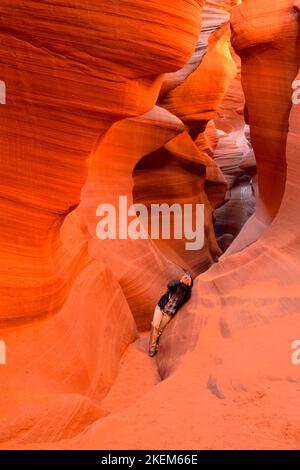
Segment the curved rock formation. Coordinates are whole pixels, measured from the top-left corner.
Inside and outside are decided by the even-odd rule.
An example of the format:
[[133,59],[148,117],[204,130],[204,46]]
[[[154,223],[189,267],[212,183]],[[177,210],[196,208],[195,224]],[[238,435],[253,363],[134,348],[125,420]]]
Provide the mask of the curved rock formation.
[[225,257],[230,252],[231,248],[227,249],[240,232],[242,228],[255,211],[256,199],[257,180],[256,162],[249,136],[249,126],[246,125],[244,113],[245,105],[245,100],[241,84],[240,69],[240,63],[237,57],[238,66],[239,72],[229,87],[215,119],[216,132],[218,140],[213,156],[214,160],[221,169],[227,182],[228,186],[225,203],[215,211],[215,229],[218,242],[223,251],[226,251]]
[[[274,219],[279,209],[284,193],[286,181],[286,143],[288,132],[288,118],[292,104],[292,84],[299,68],[299,21],[292,1],[278,0],[274,2],[272,21],[265,22],[265,15],[270,14],[270,2],[265,2],[258,8],[254,2],[246,2],[234,10],[232,17],[233,39],[233,45],[242,58],[242,81],[246,99],[252,142],[256,158],[258,175],[259,195],[255,215],[248,221],[240,235],[230,249],[230,253],[237,251],[256,241]],[[271,183],[273,190],[269,191]]]
[[[87,248],[88,232],[73,211],[80,201],[80,192],[87,176],[92,151],[97,148],[104,134],[114,122],[142,114],[152,109],[159,93],[164,72],[173,72],[184,65],[192,53],[199,35],[201,0],[175,0],[172,5],[155,0],[121,2],[117,1],[76,0],[72,3],[59,1],[25,3],[19,0],[2,0],[0,7],[0,43],[1,79],[7,86],[6,106],[1,106],[0,120],[1,146],[1,202],[0,254],[2,262],[0,275],[1,339],[7,344],[7,363],[1,372],[1,389],[6,390],[1,399],[4,420],[0,432],[2,441],[32,442],[57,440],[77,433],[101,415],[101,401],[114,381],[120,359],[126,347],[136,336],[136,326],[119,284],[107,266],[92,259]],[[178,267],[166,269],[169,263],[156,260],[167,279],[178,272]]]
[[[178,202],[196,204],[202,203],[205,207],[205,227],[206,243],[202,250],[188,252],[182,241],[175,240],[169,241],[159,240],[158,247],[169,259],[191,271],[195,275],[205,271],[222,253],[216,241],[213,226],[213,210],[223,203],[227,186],[223,176],[213,159],[206,138],[206,131],[209,121],[214,118],[226,92],[237,71],[236,64],[231,55],[230,48],[230,31],[228,22],[229,14],[224,9],[224,3],[216,2],[207,2],[203,9],[203,28],[194,54],[191,60],[184,68],[173,74],[167,74],[160,94],[158,104],[180,119],[185,127],[186,131],[153,153],[147,155],[136,166],[134,174],[134,201],[149,204],[166,202],[170,204]],[[211,35],[208,41],[208,31]],[[215,9],[219,14],[215,15]]]
[[[200,9],[197,1],[179,0],[171,7],[163,6],[159,0],[146,1],[146,8],[141,8],[141,3],[134,0],[121,4],[109,1],[77,0],[72,5],[56,0],[51,5],[32,2],[28,8],[19,0],[4,0],[1,4],[1,77],[7,87],[7,105],[1,108],[2,199],[1,250],[2,267],[1,286],[2,321],[24,319],[52,313],[61,308],[67,297],[73,277],[81,269],[80,259],[68,258],[60,246],[59,231],[65,216],[79,203],[81,190],[87,175],[87,158],[103,133],[116,121],[128,117],[142,114],[152,108],[159,92],[164,72],[170,72],[182,67],[193,51],[200,27]],[[182,28],[177,27],[178,14],[182,19]],[[137,7],[141,9],[138,20],[134,15]],[[155,41],[160,36],[159,48]],[[142,29],[143,41],[139,38]],[[93,20],[89,14],[93,9]]]
[[[86,1],[76,0],[70,9],[61,1],[41,4],[2,0],[0,8],[2,74],[8,85],[7,106],[0,109],[3,183],[1,241],[2,270],[1,275],[1,338],[7,342],[8,363],[1,371],[2,386],[0,439],[2,448],[127,449],[298,448],[300,443],[299,368],[291,362],[292,344],[300,330],[300,240],[297,222],[299,199],[300,106],[292,102],[292,82],[300,80],[299,33],[299,0],[246,0],[232,10],[232,42],[242,61],[242,83],[258,175],[258,202],[255,215],[248,221],[223,258],[195,280],[194,296],[165,330],[157,360],[139,354],[147,349],[143,335],[135,344],[136,328],[132,312],[141,329],[147,324],[151,305],[167,278],[181,271],[168,257],[166,249],[148,240],[95,243],[95,203],[115,202],[120,191],[132,201],[133,177],[139,194],[148,189],[139,182],[137,171],[146,172],[149,157],[155,165],[168,150],[172,172],[164,172],[170,199],[174,198],[180,180],[196,182],[192,170],[199,171],[198,186],[189,193],[190,197],[205,198],[210,175],[222,186],[224,181],[212,157],[222,158],[222,131],[229,140],[224,146],[225,160],[231,144],[245,168],[253,168],[253,159],[245,150],[244,140],[238,153],[234,132],[244,133],[244,126],[235,106],[234,123],[221,116],[234,76],[229,41],[219,55],[223,75],[219,83],[204,78],[209,108],[206,117],[197,116],[206,104],[194,78],[209,59],[210,53],[187,64],[197,41],[200,25],[199,2],[192,0],[157,1],[88,1],[94,16],[89,16]],[[224,7],[219,24],[223,24],[224,15],[237,1],[208,1],[208,5]],[[166,88],[160,92],[164,78],[159,73],[180,71],[174,80],[166,77]],[[211,191],[209,197],[212,211],[222,200]],[[225,25],[212,33],[211,42],[223,35]],[[175,100],[164,109],[153,105],[167,103],[170,96]],[[216,243],[213,235],[206,243]],[[143,374],[150,374],[142,385]],[[156,363],[162,380],[158,381]],[[155,180],[155,166],[150,182]],[[186,90],[176,102],[182,88]],[[121,355],[123,360],[117,377]]]
[[[99,203],[112,204],[115,209],[118,222],[122,209],[119,204],[119,196],[127,197],[127,207],[133,204],[132,192],[133,188],[133,180],[132,175],[134,167],[141,157],[160,147],[167,141],[183,131],[183,126],[180,120],[163,109],[156,107],[151,111],[141,117],[120,121],[113,125],[104,137],[95,153],[90,169],[88,179],[82,193],[82,199],[79,209],[82,224],[87,226],[89,237],[89,252],[93,258],[106,263],[113,272],[121,285],[140,329],[147,329],[150,323],[156,301],[160,294],[162,285],[166,285],[170,278],[180,276],[182,270],[159,254],[152,240],[148,239],[133,240],[124,235],[124,239],[108,239],[100,241],[97,235],[97,225],[101,219],[97,215],[97,208]],[[126,221],[118,224],[117,230],[124,224],[127,233]],[[128,216],[128,221],[134,220]]]
[[[247,1],[233,12],[234,43],[252,46],[255,40],[255,53],[251,48],[245,56],[246,66],[242,68],[244,86],[250,97],[249,103],[250,127],[257,160],[270,155],[264,168],[262,161],[258,166],[259,188],[269,188],[268,197],[264,198],[264,190],[260,191],[261,207],[267,207],[269,215],[274,217],[275,210],[274,201],[268,206],[273,187],[280,208],[269,228],[259,240],[246,250],[233,256],[226,257],[197,280],[196,294],[190,306],[170,325],[169,332],[163,340],[163,353],[159,359],[161,373],[166,377],[173,372],[175,366],[182,362],[176,375],[188,375],[187,370],[201,374],[201,399],[208,408],[216,410],[210,402],[209,393],[229,408],[232,403],[236,409],[231,416],[231,445],[228,441],[224,447],[235,445],[262,448],[293,448],[299,444],[299,431],[300,416],[295,408],[299,386],[299,370],[291,362],[292,346],[299,329],[299,251],[299,235],[293,219],[299,199],[296,183],[299,173],[298,151],[299,143],[299,105],[292,106],[291,92],[292,84],[299,69],[299,17],[295,13],[292,2],[287,1],[264,4],[258,7],[256,2]],[[271,168],[284,186],[284,198],[279,201],[283,188],[275,186]],[[270,20],[267,30],[263,27],[262,18],[267,11]],[[247,240],[242,230],[239,243],[234,249],[241,248]],[[254,73],[248,62],[254,62],[257,56],[260,65]],[[247,430],[236,428],[248,419]],[[265,80],[273,81],[273,88],[268,90]],[[256,432],[256,438],[247,437],[247,432]],[[284,44],[287,55],[278,52]],[[253,28],[248,18],[259,23]],[[284,41],[284,31],[289,38],[288,45]],[[288,168],[286,181],[282,168]],[[220,416],[226,420],[226,416],[219,407]],[[273,116],[276,109],[281,119],[281,129],[278,115]],[[281,59],[286,67],[282,69],[279,65]],[[215,434],[217,419],[212,425]],[[189,342],[179,338],[193,338]],[[266,135],[271,142],[265,143]],[[263,72],[264,81],[258,73]],[[206,443],[207,438],[200,433]]]

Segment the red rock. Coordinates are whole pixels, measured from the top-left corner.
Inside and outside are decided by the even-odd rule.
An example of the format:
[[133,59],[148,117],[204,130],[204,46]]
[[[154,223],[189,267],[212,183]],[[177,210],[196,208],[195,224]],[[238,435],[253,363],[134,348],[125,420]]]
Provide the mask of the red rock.
[[[104,2],[89,1],[92,17],[84,1],[76,0],[76,8],[67,8],[63,2],[42,3],[1,0],[1,69],[8,86],[7,106],[1,108],[2,201],[1,250],[1,338],[7,342],[8,363],[1,367],[1,448],[118,449],[246,449],[290,449],[299,447],[299,368],[291,363],[292,343],[300,330],[299,309],[300,252],[297,219],[299,200],[300,107],[292,102],[292,82],[299,77],[299,0],[246,0],[232,11],[233,44],[242,59],[242,81],[258,173],[259,199],[256,212],[223,258],[196,279],[192,298],[165,330],[157,360],[140,355],[147,350],[143,337],[131,346],[137,332],[132,312],[141,328],[147,323],[151,305],[166,280],[180,272],[167,257],[167,245],[161,250],[150,241],[110,245],[105,248],[95,242],[95,203],[114,201],[120,191],[131,197],[133,172],[143,157],[169,150],[172,155],[172,172],[166,183],[172,200],[182,172],[174,168],[175,155],[186,169],[184,181],[194,181],[191,168],[200,170],[198,198],[205,199],[208,182],[221,176],[212,157],[221,158],[234,177],[246,155],[235,134],[243,135],[241,107],[235,105],[232,113],[225,107],[237,97],[229,97],[233,85],[227,46],[218,56],[225,69],[218,62],[215,82],[204,77],[209,107],[205,112],[205,103],[192,76],[199,73],[206,60],[211,71],[214,65],[209,53],[190,74],[190,66],[160,96],[161,101],[174,97],[172,113],[155,106],[163,79],[160,73],[181,70],[191,57],[200,29],[198,2],[193,0]],[[197,143],[187,136],[191,123],[198,129],[197,113],[202,114],[206,130]],[[136,186],[146,193],[154,175],[142,187],[135,173]],[[208,2],[227,9],[236,2]],[[215,244],[214,233],[208,230],[209,249]],[[191,189],[180,194],[184,198],[197,196]],[[211,209],[218,202],[210,192]],[[162,380],[159,384],[155,360]],[[181,259],[185,253],[177,246]]]
[[[5,82],[7,91],[7,105],[1,107],[0,119],[1,149],[1,201],[0,254],[2,262],[0,278],[1,327],[0,336],[7,345],[7,364],[1,371],[1,389],[5,389],[0,405],[4,419],[0,432],[2,441],[28,442],[51,441],[74,435],[101,415],[101,401],[114,381],[120,359],[127,345],[135,339],[136,328],[132,315],[119,284],[107,266],[92,259],[87,250],[87,230],[73,211],[80,201],[80,193],[87,177],[91,153],[114,122],[144,114],[152,109],[159,93],[164,73],[176,71],[185,64],[193,52],[200,29],[200,8],[202,1],[178,0],[163,4],[159,0],[144,1],[130,0],[125,3],[117,1],[77,0],[72,3],[59,1],[24,4],[21,0],[2,0],[0,7],[0,44],[1,80]],[[157,258],[158,270],[149,271],[148,283],[154,283],[154,290],[149,294],[151,301],[158,296],[158,278],[162,273],[166,279],[180,271],[168,261],[164,263]],[[182,125],[172,118],[176,125],[161,133],[163,142]],[[154,251],[149,246],[149,261],[154,258]],[[178,30],[178,16],[183,23]],[[150,151],[157,144],[150,142]]]

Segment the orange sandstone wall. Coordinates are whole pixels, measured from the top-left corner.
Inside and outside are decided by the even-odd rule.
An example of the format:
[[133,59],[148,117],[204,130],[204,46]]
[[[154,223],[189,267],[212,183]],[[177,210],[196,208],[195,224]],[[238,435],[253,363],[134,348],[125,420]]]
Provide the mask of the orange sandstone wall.
[[[92,155],[106,132],[115,122],[150,112],[158,97],[164,72],[173,72],[185,64],[193,52],[201,28],[200,2],[193,0],[176,0],[171,2],[130,0],[125,2],[86,0],[44,2],[13,0],[2,0],[0,7],[0,46],[1,80],[6,82],[8,103],[0,108],[1,196],[1,212],[0,243],[1,269],[0,276],[1,338],[7,345],[7,364],[1,370],[1,442],[32,442],[57,440],[75,434],[102,415],[101,401],[110,388],[116,376],[120,359],[126,348],[136,337],[136,326],[126,299],[115,275],[100,257],[92,257],[88,249],[88,231],[74,210],[80,201],[82,188],[87,178]],[[159,266],[167,278],[176,274],[178,270],[160,262]],[[160,138],[164,142],[179,124],[172,122]],[[154,116],[154,127],[162,121]]]
[[[0,48],[1,73],[8,86],[7,106],[0,107],[2,205],[1,244],[1,336],[7,343],[10,361],[1,371],[1,414],[0,439],[2,448],[150,448],[176,449],[297,448],[300,442],[299,371],[291,362],[291,345],[300,328],[299,313],[300,246],[297,219],[299,199],[300,106],[291,103],[292,83],[299,75],[299,2],[290,0],[246,0],[231,10],[239,2],[207,1],[208,17],[203,16],[202,31],[211,31],[209,45],[199,46],[200,12],[203,3],[191,0],[106,2],[84,1],[47,3],[2,0],[0,8],[1,41]],[[150,318],[151,307],[166,280],[180,271],[166,247],[147,241],[101,245],[95,240],[95,203],[114,202],[120,191],[132,199],[133,184],[147,193],[138,176],[140,160],[170,152],[172,173],[168,182],[172,199],[181,174],[175,156],[186,169],[184,182],[192,178],[193,167],[200,171],[199,194],[212,209],[223,201],[225,182],[212,157],[220,148],[220,129],[232,139],[241,122],[230,125],[216,113],[230,98],[237,62],[231,52],[227,26],[217,29],[227,18],[231,12],[232,44],[241,59],[241,71],[246,110],[258,172],[258,202],[256,211],[224,256],[206,272],[196,277],[193,297],[166,330],[158,357],[150,362],[142,336],[135,344],[136,324],[143,329]],[[204,257],[210,262],[213,253],[220,252],[211,229]],[[196,81],[206,63],[209,71],[220,70],[211,80]],[[196,154],[192,165],[190,152],[177,156],[186,143]],[[207,189],[209,181],[219,185],[217,198]],[[209,110],[205,113],[201,84],[207,93]],[[189,92],[196,106],[186,113],[179,110],[190,104]],[[202,252],[193,269],[200,269]],[[191,120],[198,135],[191,134]],[[204,126],[199,131],[198,113]],[[176,100],[183,87],[186,93]]]
[[[0,7],[1,19],[1,76],[7,87],[7,105],[1,108],[1,172],[2,187],[1,210],[3,221],[1,225],[1,248],[2,270],[0,285],[2,311],[0,320],[23,320],[55,312],[63,305],[69,292],[71,279],[81,268],[82,257],[66,256],[61,246],[59,231],[64,218],[80,202],[80,192],[87,175],[87,159],[101,136],[115,121],[128,117],[142,114],[152,108],[158,95],[164,72],[171,72],[183,66],[193,51],[200,29],[200,9],[197,0],[183,0],[162,4],[157,0],[146,1],[146,8],[141,8],[141,2],[131,1],[124,3],[110,1],[82,0],[48,3],[31,1],[25,6],[24,2],[3,0]],[[182,21],[182,28],[177,28],[178,14]],[[133,14],[138,7],[140,11],[138,18]],[[157,48],[157,36],[161,40]]]

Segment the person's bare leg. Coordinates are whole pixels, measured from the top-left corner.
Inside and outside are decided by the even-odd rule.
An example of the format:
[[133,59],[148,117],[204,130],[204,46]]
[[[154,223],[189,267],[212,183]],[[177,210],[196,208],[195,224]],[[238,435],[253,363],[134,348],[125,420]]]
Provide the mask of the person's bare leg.
[[159,326],[159,338],[163,332],[165,328],[172,318],[172,316],[167,314],[163,312],[162,313],[162,317]]
[[157,353],[158,346],[159,330],[155,326],[151,325],[150,337],[149,342],[149,356],[152,357]]
[[154,313],[150,332],[149,345],[149,356],[152,357],[157,353],[159,334],[159,326],[161,322],[163,314],[159,306],[156,306]]

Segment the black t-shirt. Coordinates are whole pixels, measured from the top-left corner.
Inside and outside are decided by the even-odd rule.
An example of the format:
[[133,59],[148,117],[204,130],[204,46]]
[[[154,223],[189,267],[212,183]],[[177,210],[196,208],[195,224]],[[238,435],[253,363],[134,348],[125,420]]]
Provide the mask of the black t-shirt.
[[180,301],[179,301],[177,306],[177,310],[185,303],[188,301],[191,296],[192,285],[190,286],[186,285],[182,283],[178,280],[170,281],[168,285],[168,290],[160,299],[158,303],[158,305],[162,310],[166,306],[171,296],[175,291],[179,290],[180,294]]

